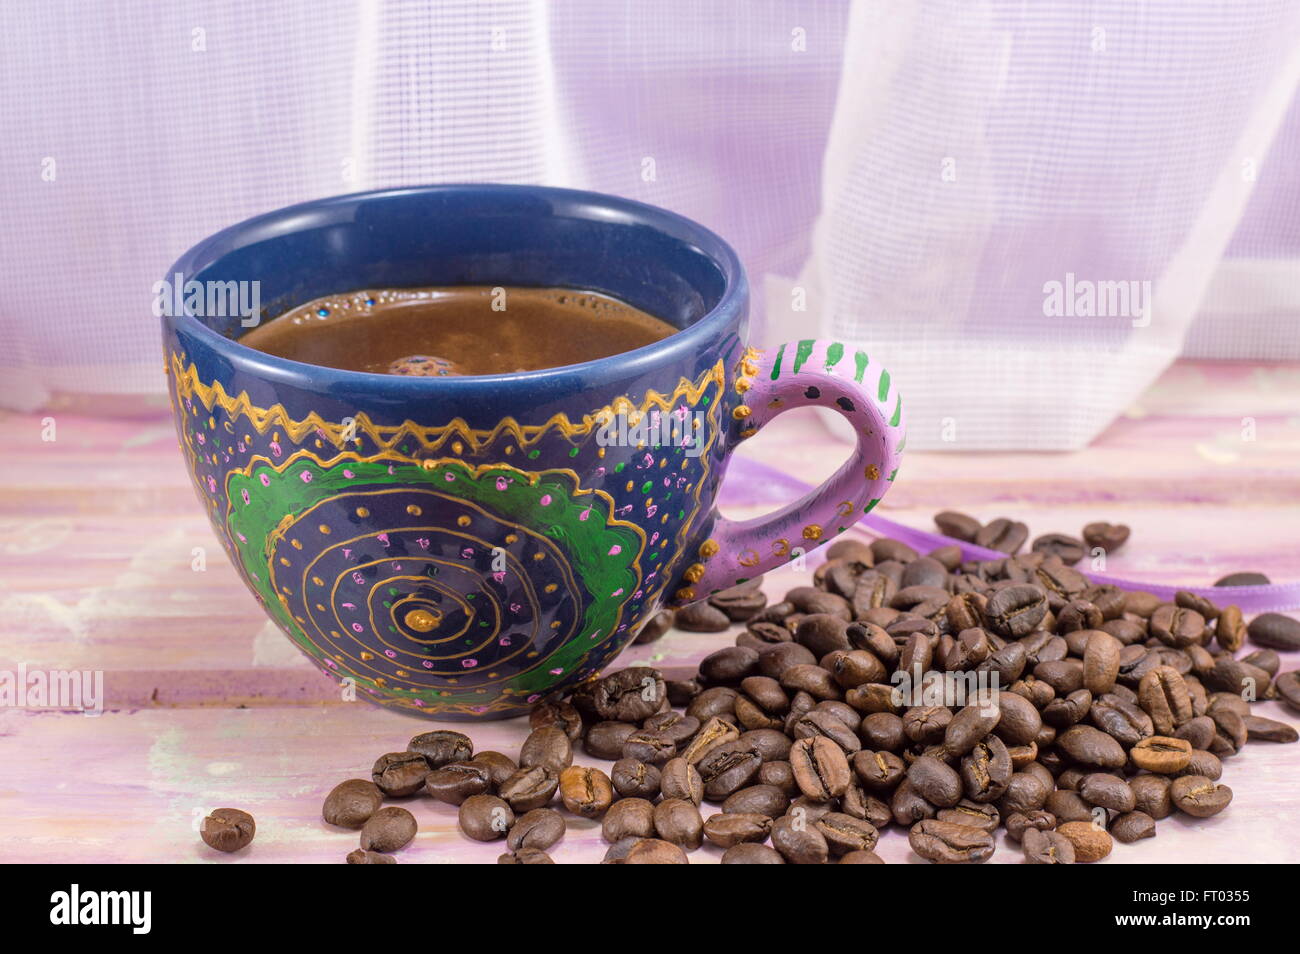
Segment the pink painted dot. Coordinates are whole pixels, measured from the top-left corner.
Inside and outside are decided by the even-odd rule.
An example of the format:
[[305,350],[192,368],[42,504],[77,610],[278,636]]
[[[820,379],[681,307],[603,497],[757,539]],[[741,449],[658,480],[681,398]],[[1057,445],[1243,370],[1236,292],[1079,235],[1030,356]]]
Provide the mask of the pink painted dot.
[[541,698],[540,694],[533,694],[528,696],[526,700],[530,704],[535,702]]
[[552,675],[563,675],[563,668],[554,668],[548,671]]
[[389,659],[395,658],[396,653],[392,650],[385,650],[385,654]]
[[269,487],[270,481],[269,476],[265,474],[259,475],[259,479],[263,486]]
[[240,532],[236,532],[236,535],[241,542],[246,543],[248,539]]
[[461,664],[463,668],[472,668],[477,667],[478,663],[476,659],[469,658],[461,660]]
[[615,591],[611,594],[612,597],[616,597],[620,596],[624,593],[624,589],[620,587],[620,588]]
[[427,669],[433,669],[433,662],[428,660],[422,661],[422,666]]
[[446,482],[453,482],[455,479],[455,475],[451,473],[447,473],[444,478]]
[[300,476],[301,480],[305,483],[310,483],[313,478],[312,475],[309,471],[303,470],[305,471],[300,472]]
[[205,434],[199,433],[195,435],[198,442],[201,445],[206,443]]
[[539,503],[543,506],[548,506],[552,501],[552,497],[548,494],[544,494],[540,499]]
[[335,669],[337,668],[337,664],[331,659],[325,659],[324,663],[328,668]]
[[352,479],[354,476],[354,471],[345,468],[342,472],[344,477],[347,479]]
[[518,614],[522,608],[520,604],[516,603],[511,603],[509,607],[512,613]]
[[389,544],[389,537],[387,533],[382,533],[377,536],[378,541],[387,547]]
[[415,706],[423,708],[424,706],[424,702],[418,698],[411,701]]
[[506,636],[502,637],[498,640],[499,645],[506,647],[511,646],[511,641],[510,637]]
[[473,558],[474,552],[473,548],[466,547],[461,552],[461,556],[466,559]]
[[208,485],[209,491],[215,493],[217,488],[215,478],[209,475],[208,480]]
[[270,449],[275,457],[279,457],[282,456],[282,446],[277,442],[272,442],[270,445]]
[[613,556],[620,554],[622,550],[621,545],[615,544],[610,549],[608,555]]
[[492,574],[494,580],[499,583],[504,583],[506,575],[504,571],[499,571]]
[[364,630],[360,623],[353,623],[351,628],[352,628],[354,632],[360,633]]
[[659,539],[660,534],[656,531],[651,537],[650,542],[652,544]]
[[656,515],[657,511],[657,505],[652,505],[647,507],[646,511],[647,517],[652,517]]
[[250,495],[247,489],[241,490],[241,498],[245,504],[250,504]]
[[508,487],[508,481],[503,477],[498,477],[495,482],[496,489],[499,491],[505,491]]
[[589,517],[591,513],[591,509],[589,509],[582,512],[579,517],[580,521],[586,521]]

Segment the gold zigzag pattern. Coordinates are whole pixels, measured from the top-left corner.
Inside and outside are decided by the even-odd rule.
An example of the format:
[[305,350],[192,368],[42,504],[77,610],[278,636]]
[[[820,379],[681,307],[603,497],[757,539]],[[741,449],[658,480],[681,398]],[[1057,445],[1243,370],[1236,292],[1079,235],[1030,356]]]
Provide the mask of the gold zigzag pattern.
[[504,434],[513,437],[521,447],[529,447],[553,429],[558,429],[566,438],[581,437],[617,416],[626,416],[630,424],[636,424],[642,414],[656,408],[663,412],[671,411],[680,399],[695,404],[711,384],[722,386],[725,381],[725,368],[720,360],[694,383],[683,377],[670,396],[649,389],[639,406],[624,396],[574,422],[563,412],[554,415],[542,425],[521,425],[512,417],[503,418],[492,430],[473,429],[462,417],[444,425],[429,428],[408,419],[398,426],[374,424],[364,413],[358,413],[350,424],[325,420],[314,411],[302,420],[294,420],[279,403],[267,409],[255,406],[243,390],[236,396],[229,395],[218,380],[209,385],[200,380],[195,365],[185,363],[182,354],[172,354],[170,368],[179,398],[197,397],[209,412],[216,403],[233,419],[243,416],[260,435],[273,428],[282,428],[291,442],[298,443],[307,434],[318,431],[338,446],[366,436],[381,449],[391,449],[404,439],[414,439],[424,450],[438,450],[449,441],[460,440],[473,452],[490,445]]

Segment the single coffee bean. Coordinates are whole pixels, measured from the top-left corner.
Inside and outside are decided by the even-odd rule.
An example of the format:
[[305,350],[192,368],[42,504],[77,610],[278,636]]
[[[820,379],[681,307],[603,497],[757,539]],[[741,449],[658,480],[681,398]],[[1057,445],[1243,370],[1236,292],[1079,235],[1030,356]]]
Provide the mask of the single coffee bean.
[[756,674],[758,670],[759,654],[757,650],[741,646],[732,646],[715,651],[700,662],[699,671],[702,678],[709,683],[735,685],[748,676]]
[[585,751],[593,757],[612,761],[622,758],[623,747],[627,739],[639,730],[635,723],[620,721],[604,721],[596,723],[589,728],[583,741]]
[[[657,670],[643,666],[633,666],[610,674],[599,680],[594,687],[593,700],[597,713],[606,721],[639,722],[656,713],[665,701],[665,688],[662,676]],[[680,627],[681,611],[677,620]]]
[[572,742],[577,741],[581,738],[584,726],[581,715],[572,703],[565,701],[561,702],[544,702],[534,706],[529,715],[529,727],[534,730],[549,726],[561,729]]
[[1089,634],[1083,655],[1084,663],[1084,687],[1096,696],[1111,691],[1118,675],[1122,646],[1119,640],[1104,631],[1092,630]]
[[408,744],[409,751],[418,753],[423,756],[430,769],[437,769],[453,762],[469,761],[473,754],[473,743],[464,733],[447,730],[437,730],[419,734],[412,738]]
[[425,757],[417,752],[408,751],[382,755],[374,764],[372,771],[372,781],[387,797],[402,797],[412,795],[419,791],[423,786],[430,769]]
[[638,646],[654,642],[663,637],[674,625],[674,612],[670,610],[662,610],[643,625],[639,631],[634,641]]
[[653,810],[653,824],[658,837],[671,843],[676,844],[689,851],[700,847],[703,837],[703,822],[699,810],[695,804],[686,800],[669,798],[661,801]]
[[683,799],[699,805],[703,799],[704,789],[703,781],[697,768],[684,757],[670,759],[661,769],[660,782],[660,789],[664,798]]
[[983,525],[975,518],[963,513],[952,511],[944,511],[934,515],[934,521],[941,534],[966,542],[974,542],[975,538]]
[[615,762],[610,771],[611,782],[621,798],[639,797],[652,799],[660,794],[661,772],[659,767],[630,758],[624,758]]
[[973,539],[976,545],[1014,555],[1028,538],[1028,529],[1025,524],[1005,518],[998,518],[980,528]]
[[768,815],[755,813],[733,812],[725,812],[712,815],[703,824],[703,834],[712,843],[726,849],[739,844],[752,842],[757,843],[765,841],[771,832],[774,820]]
[[1061,734],[1056,741],[1057,747],[1075,762],[1103,769],[1120,769],[1126,764],[1127,758],[1123,749],[1115,739],[1093,727],[1084,725],[1074,725]]
[[545,850],[530,848],[524,848],[517,851],[508,852],[499,856],[497,860],[497,864],[554,864],[555,862]]
[[1145,674],[1140,681],[1138,689],[1139,705],[1150,715],[1156,734],[1165,736],[1172,735],[1175,729],[1191,720],[1193,716],[1192,703],[1183,677],[1170,666],[1160,666]]
[[1112,552],[1124,544],[1130,536],[1130,528],[1122,524],[1111,524],[1107,522],[1093,522],[1084,527],[1082,533],[1084,541],[1090,549],[1100,548],[1108,553]]
[[771,837],[772,844],[788,864],[825,864],[830,853],[825,837],[805,812],[797,810],[794,814],[788,814],[776,820],[772,826]]
[[1219,587],[1270,585],[1271,581],[1269,577],[1261,573],[1248,571],[1230,574],[1221,578],[1212,585]]
[[484,765],[467,762],[454,762],[429,772],[425,778],[425,791],[437,800],[449,804],[458,806],[471,796],[486,793],[491,786],[488,770]]
[[329,824],[351,829],[359,829],[382,805],[383,793],[372,781],[358,779],[351,779],[340,783],[332,789],[323,804],[322,817]]
[[602,820],[602,838],[611,844],[617,843],[622,839],[630,837],[643,838],[654,838],[656,833],[654,805],[647,799],[634,797],[621,799],[613,803],[606,812]]
[[1072,566],[1080,561],[1087,553],[1083,541],[1069,535],[1057,533],[1049,533],[1038,537],[1034,540],[1031,547],[1032,551],[1058,557],[1068,566]]
[[959,773],[963,783],[964,794],[970,800],[981,803],[993,802],[1004,794],[1013,776],[1013,768],[1010,755],[1004,743],[995,735],[990,735],[961,759]]
[[629,735],[625,741],[620,755],[624,758],[631,758],[654,765],[661,765],[677,755],[677,744],[665,734],[653,731],[642,730]]
[[784,864],[785,860],[780,853],[773,848],[766,845],[754,843],[743,843],[732,846],[725,851],[721,860],[721,864]]
[[1279,613],[1271,612],[1258,615],[1249,623],[1248,632],[1250,640],[1257,645],[1277,650],[1291,652],[1300,650],[1300,621]]
[[515,814],[506,801],[498,796],[481,794],[466,799],[459,808],[458,817],[459,826],[465,835],[477,841],[490,841],[504,838],[515,821]]
[[760,577],[734,587],[719,592],[709,597],[708,605],[720,610],[733,622],[745,622],[761,611],[767,604],[767,599],[761,588],[762,578]]
[[583,766],[570,766],[561,773],[559,783],[560,795],[565,808],[574,814],[587,818],[596,818],[603,814],[613,802],[614,794],[612,783],[607,775],[599,769]]
[[519,766],[511,759],[502,753],[488,750],[475,754],[469,764],[481,766],[487,773],[490,787],[497,788],[518,771]]
[[361,849],[355,849],[346,856],[346,864],[397,864],[396,859],[389,855]]
[[1087,803],[1120,813],[1133,811],[1135,807],[1135,795],[1127,783],[1117,776],[1105,773],[1093,773],[1084,777],[1078,790],[1080,795]]
[[687,715],[707,724],[711,719],[734,716],[735,699],[739,696],[735,689],[727,687],[712,687],[701,692],[687,707]]
[[200,834],[202,841],[210,847],[223,852],[235,852],[248,846],[254,838],[256,831],[255,819],[249,813],[233,808],[218,808],[206,816],[200,826]]
[[1094,817],[1094,809],[1075,791],[1058,789],[1049,793],[1044,803],[1043,810],[1052,815],[1056,820],[1058,824],[1070,821],[1092,821]]
[[1212,719],[1207,716],[1198,716],[1190,720],[1175,731],[1174,736],[1188,742],[1194,750],[1208,750],[1217,732],[1217,728]]
[[1024,813],[1015,812],[1007,816],[1005,820],[1005,825],[1008,837],[1013,841],[1022,842],[1025,834],[1030,830],[1048,831],[1054,829],[1057,824],[1056,816],[1045,810],[1032,810]]
[[1193,750],[1190,742],[1182,739],[1163,736],[1152,736],[1139,741],[1129,752],[1134,765],[1141,769],[1161,775],[1172,775],[1178,773],[1188,765]]
[[1173,648],[1182,648],[1200,642],[1206,630],[1206,620],[1200,613],[1169,603],[1162,605],[1153,612],[1150,622],[1151,632],[1162,643]]
[[1130,779],[1130,787],[1134,790],[1136,810],[1143,812],[1158,820],[1168,817],[1174,810],[1170,794],[1171,780],[1163,775],[1143,774]]
[[1210,817],[1219,813],[1231,802],[1233,793],[1229,786],[1218,784],[1206,776],[1190,775],[1173,779],[1170,790],[1170,796],[1176,808],[1188,815],[1199,818]]
[[1028,634],[1042,621],[1048,610],[1047,599],[1041,587],[1031,584],[1016,584],[999,589],[988,601],[986,609],[986,623],[994,632],[1006,637],[1015,638]]
[[[695,766],[703,783],[704,797],[714,801],[721,801],[738,790],[750,784],[762,765],[762,757],[751,744],[739,740],[716,747],[703,756]],[[820,740],[832,745],[828,740]]]
[[1288,707],[1294,711],[1300,712],[1300,671],[1290,671],[1278,675],[1274,681],[1273,685],[1279,699]]
[[508,802],[515,812],[530,812],[544,807],[550,803],[558,791],[559,775],[541,766],[519,769],[498,787],[497,794]]
[[1254,716],[1247,716],[1243,720],[1246,727],[1249,741],[1263,741],[1281,743],[1294,743],[1300,736],[1296,729],[1286,723],[1276,720]]
[[395,806],[380,808],[363,826],[360,835],[360,847],[364,850],[374,851],[387,854],[400,849],[406,845],[414,838],[418,828],[415,818],[407,809]]
[[789,807],[790,799],[784,790],[776,786],[762,783],[743,788],[730,795],[722,804],[723,813],[762,814],[772,818],[780,817]]
[[1149,815],[1142,811],[1130,811],[1119,816],[1112,822],[1109,830],[1114,839],[1126,844],[1156,836],[1155,820]]
[[798,740],[792,747],[789,758],[796,783],[803,794],[813,800],[827,802],[844,794],[851,779],[851,772],[847,758],[843,750],[828,738],[817,736]]
[[1056,831],[1045,831],[1031,827],[1024,830],[1022,841],[1026,864],[1075,864],[1074,844],[1065,836]]
[[907,776],[916,792],[936,807],[945,808],[954,806],[961,799],[963,791],[962,781],[957,772],[940,759],[928,755],[917,758],[908,769]]
[[962,799],[954,807],[941,810],[936,815],[937,820],[974,827],[991,832],[997,829],[1001,820],[1001,814],[994,805],[977,803],[967,799]]
[[677,628],[685,631],[710,633],[726,631],[730,626],[731,620],[726,613],[706,601],[700,601],[677,610],[674,623]]
[[535,729],[525,740],[520,751],[519,765],[525,768],[540,767],[557,775],[572,764],[573,759],[572,742],[564,730],[555,726],[545,726]]
[[852,851],[840,857],[838,863],[841,864],[885,864],[884,860],[878,856],[874,851]]
[[1059,834],[1069,840],[1073,847],[1076,862],[1087,863],[1098,861],[1109,855],[1113,847],[1113,840],[1108,832],[1089,821],[1069,821],[1060,825],[1057,830]]
[[558,842],[564,835],[567,827],[563,816],[557,811],[547,808],[539,808],[527,812],[517,819],[507,836],[507,844],[511,851],[518,852],[524,849],[546,850]]
[[943,864],[982,863],[993,854],[995,843],[991,834],[977,828],[940,821],[936,819],[923,819],[912,826],[909,832],[909,843],[916,854],[931,862]]
[[637,841],[629,850],[623,864],[688,864],[689,860],[681,847],[661,839],[653,838],[645,838]]
[[879,838],[879,832],[872,824],[842,812],[829,812],[815,822],[816,827],[826,840],[830,854],[836,856],[859,850],[868,851],[874,848]]

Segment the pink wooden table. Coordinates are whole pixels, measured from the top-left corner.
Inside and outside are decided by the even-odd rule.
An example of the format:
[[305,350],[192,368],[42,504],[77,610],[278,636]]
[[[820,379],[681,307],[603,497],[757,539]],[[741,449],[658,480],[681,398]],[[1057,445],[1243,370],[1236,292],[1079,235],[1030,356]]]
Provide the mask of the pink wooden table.
[[[327,828],[318,816],[322,797],[338,779],[367,775],[373,759],[431,724],[338,698],[333,689],[264,618],[228,563],[194,499],[166,416],[105,419],[58,411],[1,417],[6,449],[0,480],[0,670],[102,670],[106,711],[98,717],[0,707],[0,861],[340,862],[356,836]],[[1007,514],[1026,521],[1034,532],[1076,532],[1094,518],[1128,523],[1134,536],[1108,569],[1152,582],[1208,583],[1231,570],[1256,569],[1281,582],[1300,578],[1300,366],[1182,363],[1170,371],[1084,454],[908,454],[899,480],[880,510],[890,518],[929,530],[937,509],[963,509],[985,520]],[[1236,798],[1225,814],[1205,822],[1166,819],[1153,840],[1116,848],[1109,862],[1300,861],[1300,747],[1252,743],[1225,768]],[[742,451],[812,483],[829,474],[846,454],[809,412],[784,415]],[[494,861],[502,847],[469,842],[458,833],[452,808],[422,798],[411,805],[422,828],[399,862]],[[250,849],[231,858],[206,849],[195,834],[198,818],[216,806],[243,807],[257,816],[258,836]],[[626,655],[683,673],[730,637],[675,633]],[[552,852],[559,862],[597,861],[604,853],[597,823],[569,819],[569,834]],[[519,721],[473,727],[477,748],[516,753],[528,727]],[[890,829],[878,850],[890,862],[914,861],[902,832]],[[799,574],[784,572],[767,577],[773,596],[793,585]],[[1272,702],[1255,711],[1297,725],[1300,718]],[[57,440],[42,441],[42,417],[55,417]],[[1002,845],[993,862],[1020,861],[1016,846]],[[720,852],[706,846],[691,862],[716,862]],[[1243,418],[1253,419],[1254,440],[1243,440]],[[1300,668],[1300,654],[1291,654],[1283,668]]]

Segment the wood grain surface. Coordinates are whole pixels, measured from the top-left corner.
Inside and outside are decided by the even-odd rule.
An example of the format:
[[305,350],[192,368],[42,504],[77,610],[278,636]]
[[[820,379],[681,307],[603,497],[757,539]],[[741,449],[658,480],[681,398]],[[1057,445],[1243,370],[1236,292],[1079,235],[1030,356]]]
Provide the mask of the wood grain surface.
[[[355,833],[330,828],[319,818],[321,799],[337,780],[367,776],[374,758],[437,724],[338,699],[336,691],[263,616],[238,579],[193,497],[168,417],[156,412],[118,419],[57,411],[0,416],[7,448],[0,473],[0,669],[102,671],[106,711],[99,715],[0,707],[0,860],[82,862],[339,862],[356,844]],[[962,454],[910,453],[881,513],[927,530],[937,509],[962,509],[985,520],[1004,515],[1027,521],[1033,532],[1077,532],[1094,518],[1128,523],[1134,535],[1107,570],[1141,580],[1206,584],[1233,570],[1261,570],[1277,582],[1300,580],[1300,364],[1177,364],[1086,452],[1070,454]],[[1220,817],[1202,821],[1176,817],[1160,822],[1156,839],[1117,848],[1106,863],[1300,862],[1300,745],[1253,743],[1224,766],[1235,800]],[[813,483],[830,474],[848,452],[826,435],[813,412],[794,412],[779,419],[740,451]],[[421,824],[416,841],[397,856],[402,863],[493,862],[503,847],[473,843],[457,832],[454,808],[421,797],[407,802]],[[656,643],[628,651],[618,664],[644,659],[674,674],[687,674],[706,653],[730,643],[731,636],[672,633]],[[259,822],[254,845],[233,857],[218,854],[199,842],[196,825],[206,811],[222,805],[247,809]],[[552,852],[558,862],[594,862],[604,854],[598,823],[569,818],[568,835]],[[515,755],[528,727],[520,720],[470,726],[477,747]],[[760,488],[724,488],[723,511],[736,518],[770,510]],[[887,861],[919,863],[901,830],[889,829],[878,850]],[[768,575],[764,588],[775,598],[808,575],[788,570]],[[1300,717],[1271,702],[1256,705],[1256,712],[1300,727]],[[1003,843],[991,863],[1021,861],[1017,846]],[[706,845],[691,862],[716,862],[720,852]],[[1282,668],[1300,668],[1300,654],[1289,654]],[[911,421],[911,428],[942,427],[941,422]],[[42,437],[52,416],[56,440]]]

